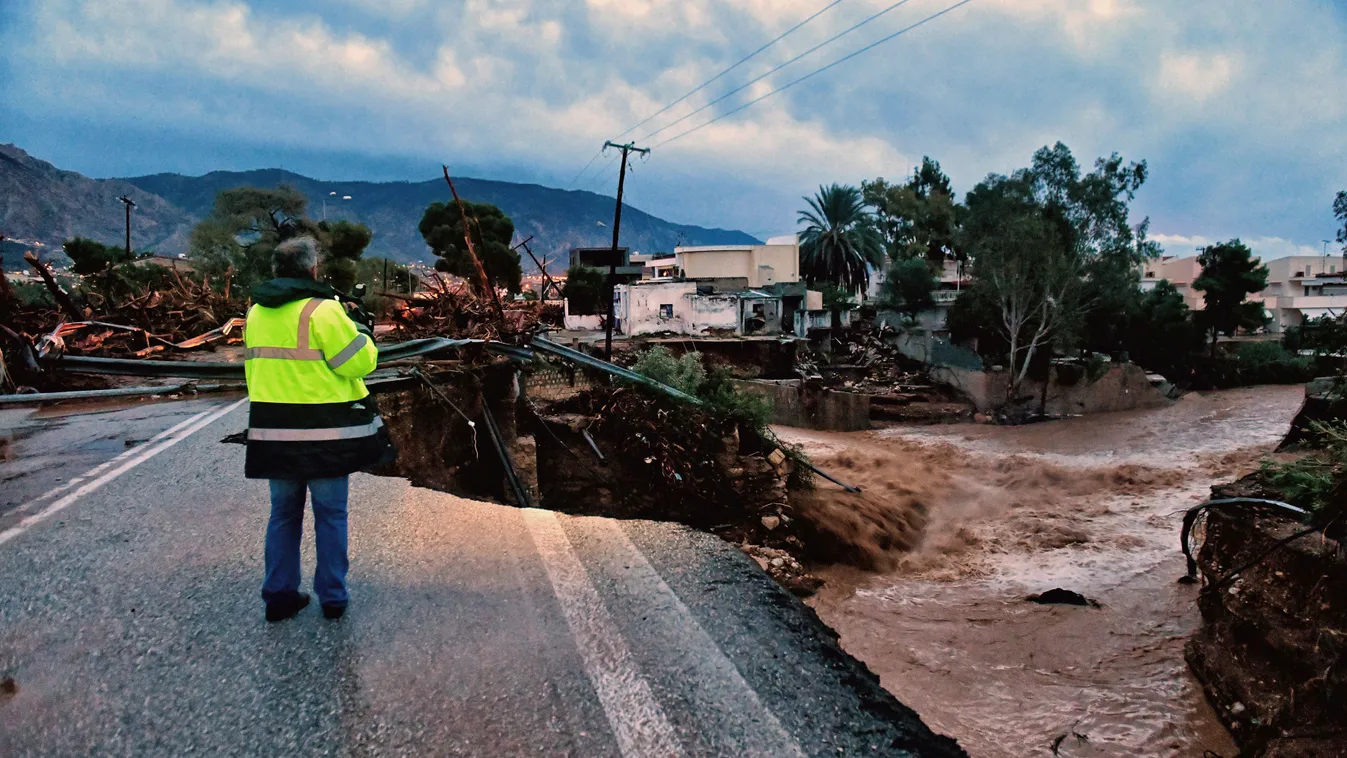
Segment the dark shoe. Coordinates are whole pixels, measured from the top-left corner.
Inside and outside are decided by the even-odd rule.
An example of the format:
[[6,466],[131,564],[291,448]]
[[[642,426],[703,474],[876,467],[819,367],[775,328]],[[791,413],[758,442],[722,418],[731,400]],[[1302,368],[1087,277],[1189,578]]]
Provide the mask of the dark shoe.
[[310,596],[306,593],[298,593],[290,598],[271,601],[266,604],[266,621],[274,623],[294,617],[310,603]]
[[331,620],[336,620],[342,618],[346,609],[346,605],[322,605],[322,611],[324,618]]

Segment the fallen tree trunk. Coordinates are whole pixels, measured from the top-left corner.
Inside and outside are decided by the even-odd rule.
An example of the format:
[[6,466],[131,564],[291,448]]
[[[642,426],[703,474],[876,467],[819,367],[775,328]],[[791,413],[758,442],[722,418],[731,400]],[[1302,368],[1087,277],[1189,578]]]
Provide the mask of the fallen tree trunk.
[[70,319],[77,321],[84,320],[85,315],[76,305],[70,296],[56,281],[48,266],[40,261],[31,251],[24,254],[24,260],[29,263],[39,275],[57,303]]

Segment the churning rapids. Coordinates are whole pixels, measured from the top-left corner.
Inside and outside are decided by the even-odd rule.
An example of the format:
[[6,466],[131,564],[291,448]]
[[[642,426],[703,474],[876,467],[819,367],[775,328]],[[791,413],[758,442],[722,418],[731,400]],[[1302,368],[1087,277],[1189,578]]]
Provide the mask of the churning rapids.
[[[1168,408],[1102,415],[1021,427],[962,425],[895,429],[849,434],[780,429],[785,439],[803,445],[823,468],[848,476],[881,501],[920,537],[875,573],[839,568],[822,569],[829,584],[810,603],[840,635],[843,646],[880,675],[884,686],[919,713],[931,727],[956,738],[974,758],[1018,758],[1035,755],[1088,756],[1202,756],[1206,750],[1229,757],[1237,752],[1183,662],[1183,643],[1198,622],[1195,587],[1176,583],[1186,567],[1177,546],[1182,510],[1206,498],[1212,485],[1252,471],[1284,435],[1303,398],[1302,387],[1261,387],[1186,396]],[[1058,587],[1082,593],[1101,607],[1047,606],[1025,602],[1025,596]],[[848,543],[862,545],[875,520],[866,513],[841,525]]]

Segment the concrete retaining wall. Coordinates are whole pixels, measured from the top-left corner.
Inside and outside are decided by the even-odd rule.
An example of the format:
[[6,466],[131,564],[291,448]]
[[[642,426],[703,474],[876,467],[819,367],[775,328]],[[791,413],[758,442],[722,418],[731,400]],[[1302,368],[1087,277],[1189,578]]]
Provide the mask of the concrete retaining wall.
[[[1054,367],[1050,382],[1045,412],[1051,415],[1074,415],[1161,407],[1170,401],[1160,389],[1152,387],[1142,368],[1131,363],[1111,366],[1105,374],[1093,383],[1083,376],[1073,384],[1063,385],[1059,380],[1059,371]],[[930,376],[935,381],[950,385],[970,398],[979,413],[987,413],[1004,405],[1006,400],[1007,371],[990,372],[976,369],[971,364],[978,360],[967,351],[924,335],[900,334],[894,344],[905,356],[930,364]],[[1021,397],[1040,398],[1043,388],[1043,382],[1028,380],[1021,387]]]
[[741,390],[766,398],[773,404],[773,415],[771,423],[785,426],[834,431],[854,431],[870,429],[870,397],[863,394],[840,392],[820,387],[811,387],[797,380],[741,380],[734,382]]
[[[1045,410],[1049,415],[1073,415],[1131,410],[1164,406],[1170,402],[1163,392],[1151,385],[1144,370],[1134,364],[1113,365],[1096,382],[1090,382],[1087,377],[1081,377],[1075,384],[1064,386],[1058,381],[1058,372],[1054,368]],[[944,366],[934,366],[929,370],[932,380],[950,385],[970,398],[979,413],[991,412],[1006,403],[1007,372],[972,371]],[[1021,397],[1039,398],[1043,389],[1043,382],[1027,381],[1021,387]]]

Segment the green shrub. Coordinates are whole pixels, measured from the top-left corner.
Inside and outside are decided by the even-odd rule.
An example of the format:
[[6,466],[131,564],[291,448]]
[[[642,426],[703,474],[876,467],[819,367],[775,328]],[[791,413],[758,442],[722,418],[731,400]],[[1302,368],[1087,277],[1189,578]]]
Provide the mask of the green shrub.
[[1258,475],[1263,482],[1288,502],[1310,511],[1309,521],[1313,524],[1324,525],[1343,518],[1347,505],[1342,495],[1347,482],[1347,421],[1338,420],[1330,422],[1313,422],[1310,426],[1312,435],[1308,445],[1317,449],[1313,453],[1290,462],[1263,461]]
[[678,358],[674,357],[668,349],[660,345],[656,345],[644,352],[631,367],[636,372],[690,395],[697,396],[700,389],[707,375],[699,353],[689,352]]
[[717,368],[710,373],[700,387],[697,396],[704,401],[713,414],[731,419],[740,424],[759,431],[763,430],[771,420],[774,410],[771,401],[764,397],[756,394],[743,392],[734,384],[733,378],[729,371],[723,368]]
[[1273,342],[1248,342],[1240,345],[1233,355],[1220,355],[1214,359],[1204,358],[1197,363],[1197,386],[1224,388],[1265,384],[1293,384],[1307,382],[1315,377],[1317,371],[1314,359],[1289,353],[1281,344]]
[[11,288],[19,302],[24,308],[46,308],[55,307],[55,303],[49,290],[43,284],[32,282],[12,282]]

